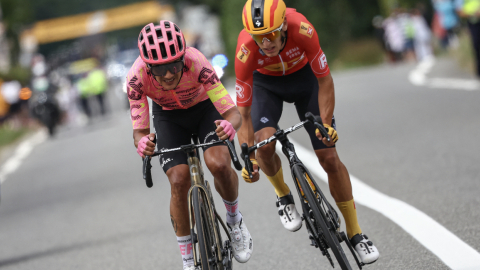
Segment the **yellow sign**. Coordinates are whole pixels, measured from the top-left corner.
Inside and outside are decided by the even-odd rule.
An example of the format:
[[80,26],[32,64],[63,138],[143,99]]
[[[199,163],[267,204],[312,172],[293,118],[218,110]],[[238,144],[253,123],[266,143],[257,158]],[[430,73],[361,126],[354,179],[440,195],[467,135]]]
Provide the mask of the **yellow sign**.
[[88,13],[40,21],[35,24],[32,29],[26,30],[23,34],[24,36],[33,35],[39,44],[44,44],[59,41],[77,38],[83,36],[123,29],[146,24],[152,22],[158,22],[161,17],[174,12],[173,8],[169,5],[161,5],[153,0],[148,2],[142,2],[111,9]]
[[245,63],[248,58],[250,54],[250,51],[243,43],[241,47],[237,54],[237,58],[242,62]]
[[306,23],[302,22],[301,23],[299,31],[300,33],[309,37],[310,39],[312,36],[314,31],[313,27]]

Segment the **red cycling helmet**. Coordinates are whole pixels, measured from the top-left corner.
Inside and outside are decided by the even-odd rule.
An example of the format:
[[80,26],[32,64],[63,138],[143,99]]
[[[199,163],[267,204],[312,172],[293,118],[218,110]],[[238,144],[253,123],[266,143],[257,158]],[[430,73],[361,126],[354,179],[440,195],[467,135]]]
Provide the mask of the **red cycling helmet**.
[[167,20],[161,20],[158,26],[151,23],[147,24],[141,31],[138,41],[138,45],[140,52],[140,56],[145,63],[153,65],[159,65],[179,59],[184,56],[186,48],[185,41],[183,34],[178,26],[172,22]]

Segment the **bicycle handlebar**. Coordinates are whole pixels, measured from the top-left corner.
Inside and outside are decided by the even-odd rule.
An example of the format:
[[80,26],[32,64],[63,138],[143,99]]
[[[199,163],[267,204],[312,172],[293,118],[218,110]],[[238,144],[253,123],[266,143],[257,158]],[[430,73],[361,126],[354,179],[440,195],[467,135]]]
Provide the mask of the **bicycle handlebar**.
[[306,112],[305,116],[307,120],[301,122],[297,124],[286,129],[279,129],[273,136],[250,147],[245,143],[241,144],[242,154],[242,158],[244,159],[245,167],[249,175],[250,179],[253,178],[252,173],[253,169],[253,165],[250,160],[249,154],[257,149],[266,145],[278,139],[278,137],[281,133],[283,136],[288,134],[303,127],[307,123],[312,123],[317,128],[318,128],[322,136],[328,138],[326,140],[330,142],[331,139],[327,131],[323,125],[321,118],[312,114],[311,112]]
[[208,143],[200,144],[193,144],[183,145],[177,148],[164,149],[154,152],[154,154],[150,156],[146,156],[143,160],[143,177],[146,182],[147,187],[152,188],[153,184],[151,173],[151,158],[165,153],[180,151],[186,151],[203,147],[207,146],[218,145],[226,143],[233,163],[235,168],[240,171],[243,167],[239,161],[234,145],[228,140],[213,141]]

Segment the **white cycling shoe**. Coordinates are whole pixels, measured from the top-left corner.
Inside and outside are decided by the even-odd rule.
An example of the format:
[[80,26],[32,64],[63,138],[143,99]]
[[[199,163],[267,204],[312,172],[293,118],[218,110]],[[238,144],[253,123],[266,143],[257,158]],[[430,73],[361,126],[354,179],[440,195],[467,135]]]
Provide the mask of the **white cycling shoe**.
[[278,208],[278,212],[282,225],[288,230],[294,232],[299,230],[302,226],[302,219],[295,206],[293,197],[290,192],[288,195],[278,198],[277,199],[276,205]]
[[379,253],[376,247],[374,246],[372,241],[368,240],[367,236],[363,234],[358,234],[354,236],[349,240],[359,256],[361,261],[366,264],[370,264],[376,262],[379,257]]
[[232,240],[233,254],[235,258],[238,262],[243,263],[247,262],[250,258],[253,252],[253,240],[242,218],[239,222],[232,225],[227,223],[227,227],[229,228],[229,232]]

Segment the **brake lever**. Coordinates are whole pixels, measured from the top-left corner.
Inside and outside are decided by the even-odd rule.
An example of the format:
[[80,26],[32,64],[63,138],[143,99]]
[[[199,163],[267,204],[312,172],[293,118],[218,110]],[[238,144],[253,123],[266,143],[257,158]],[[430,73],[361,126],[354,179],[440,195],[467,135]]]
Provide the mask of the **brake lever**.
[[332,141],[331,140],[330,136],[329,136],[327,131],[325,127],[323,126],[323,122],[320,116],[316,116],[311,113],[312,112],[307,112],[305,115],[306,118],[312,123],[313,123],[316,128],[319,129],[320,132],[323,137],[326,137],[328,142]]
[[243,143],[241,146],[242,150],[242,156],[244,160],[245,166],[246,169],[249,175],[249,178],[252,179],[253,177],[252,173],[253,169],[253,165],[251,161],[250,162],[248,147],[247,143]]
[[149,156],[145,156],[147,157],[143,158],[143,177],[145,181],[148,188],[151,188],[153,185],[152,177],[151,172],[151,159]]
[[235,147],[229,139],[226,139],[224,142],[227,144],[230,154],[233,163],[236,170],[241,171],[243,167],[242,167],[241,163],[240,163],[236,152]]

